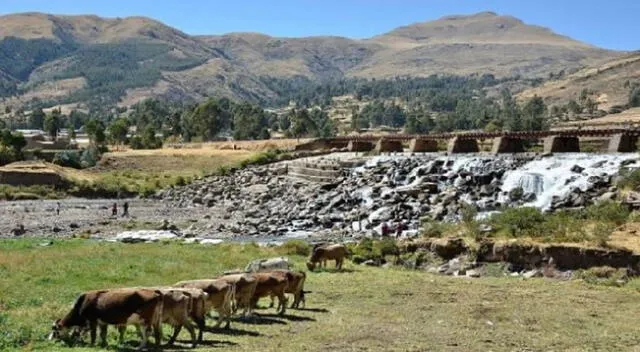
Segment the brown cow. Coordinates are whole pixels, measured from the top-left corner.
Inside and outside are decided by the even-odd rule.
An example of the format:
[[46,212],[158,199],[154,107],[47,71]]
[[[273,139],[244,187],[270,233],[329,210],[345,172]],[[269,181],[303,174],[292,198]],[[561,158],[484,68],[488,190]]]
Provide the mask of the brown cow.
[[[190,295],[191,299],[191,303],[189,312],[189,316],[197,325],[199,330],[198,341],[202,343],[203,333],[205,326],[205,320],[207,312],[206,309],[208,294],[200,289],[194,288],[181,288],[184,292]],[[176,333],[174,330],[174,335],[173,340],[180,333],[180,327]]]
[[277,297],[279,301],[278,306],[280,308],[279,315],[284,315],[286,308],[286,304],[287,300],[285,294],[289,282],[286,275],[267,273],[251,273],[250,275],[257,280],[257,286],[251,301],[251,306],[255,307],[259,299],[263,297],[272,296]]
[[235,313],[239,308],[243,308],[242,316],[253,315],[253,308],[251,304],[251,301],[253,297],[258,283],[256,279],[249,274],[240,273],[238,274],[231,274],[220,277],[219,279],[235,286],[235,303],[233,311]]
[[318,263],[320,263],[320,267],[326,267],[326,262],[329,260],[336,260],[336,269],[341,269],[344,259],[347,255],[347,251],[346,247],[342,244],[333,244],[315,248],[310,258],[309,262],[307,262],[307,266],[310,271],[313,271]]
[[[51,340],[55,337],[66,339],[71,328],[76,328],[83,330],[89,327],[91,340],[91,346],[95,344],[97,327],[100,327],[101,344],[106,346],[107,325],[135,325],[141,328],[142,339],[140,348],[146,347],[148,337],[147,332],[153,330],[156,344],[161,345],[161,327],[163,304],[162,294],[159,290],[143,289],[114,289],[112,290],[103,290],[91,291],[84,293],[78,297],[72,309],[63,319],[59,319],[54,322],[53,330],[49,337]],[[120,334],[120,344],[124,335]]]
[[223,280],[206,280],[197,280],[183,281],[175,284],[173,287],[186,288],[192,288],[199,289],[207,293],[205,311],[209,312],[210,310],[215,309],[218,314],[218,321],[214,328],[220,327],[223,321],[227,321],[225,328],[230,328],[230,319],[232,311],[232,303],[235,295],[234,290],[234,286],[229,284]]
[[[306,274],[301,271],[275,270],[270,273],[277,275],[285,275],[288,281],[288,284],[285,293],[293,294],[294,298],[291,308],[297,309],[300,308],[300,302],[305,306],[304,287],[304,283],[306,279]],[[274,303],[274,297],[275,296],[271,295],[271,302],[270,307],[273,307]]]

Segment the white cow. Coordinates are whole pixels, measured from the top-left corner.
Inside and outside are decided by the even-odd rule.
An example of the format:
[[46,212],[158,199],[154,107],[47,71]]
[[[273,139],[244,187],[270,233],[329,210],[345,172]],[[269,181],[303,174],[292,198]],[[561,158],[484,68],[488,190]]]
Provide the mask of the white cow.
[[276,257],[278,258],[261,259],[250,262],[245,269],[245,272],[260,272],[271,271],[279,269],[289,270],[291,267],[288,258],[284,257]]

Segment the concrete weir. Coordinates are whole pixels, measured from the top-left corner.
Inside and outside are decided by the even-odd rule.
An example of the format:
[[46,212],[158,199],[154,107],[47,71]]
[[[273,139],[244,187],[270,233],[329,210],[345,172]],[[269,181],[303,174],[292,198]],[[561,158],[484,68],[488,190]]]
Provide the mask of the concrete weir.
[[416,139],[411,140],[409,144],[409,151],[413,153],[428,152],[438,152],[438,142],[435,140]]
[[479,148],[478,143],[476,139],[462,139],[457,136],[449,140],[447,152],[450,154],[463,153],[475,153],[479,152]]
[[492,154],[509,153],[521,153],[525,151],[523,143],[521,139],[512,138],[506,137],[499,137],[494,139],[492,149]]
[[404,149],[401,141],[391,140],[385,139],[381,139],[377,141],[374,151],[378,153],[387,152],[403,152]]
[[364,152],[373,150],[374,146],[371,142],[353,140],[349,142],[347,146],[347,150],[351,152]]
[[550,136],[544,139],[544,153],[573,153],[580,152],[579,138],[574,136]]
[[633,152],[637,150],[638,137],[633,135],[625,134],[614,134],[609,141],[608,152],[612,153],[625,152]]

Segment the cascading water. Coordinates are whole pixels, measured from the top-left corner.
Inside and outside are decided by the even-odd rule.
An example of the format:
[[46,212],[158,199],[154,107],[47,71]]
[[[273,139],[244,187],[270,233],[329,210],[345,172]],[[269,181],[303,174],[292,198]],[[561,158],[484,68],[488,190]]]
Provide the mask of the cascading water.
[[559,154],[531,161],[521,167],[506,173],[503,180],[501,191],[508,192],[519,187],[526,193],[532,193],[536,195],[535,201],[525,204],[543,209],[549,209],[552,204],[553,198],[565,196],[575,188],[585,191],[589,188],[594,176],[599,178],[616,175],[624,161],[638,159],[638,154],[599,154],[574,153],[570,154]]
[[[630,160],[638,159],[638,154],[602,154],[572,153],[555,155],[534,159],[509,156],[468,155],[430,155],[426,156],[388,155],[370,158],[362,167],[354,169],[354,175],[364,175],[370,168],[396,168],[395,172],[382,176],[383,184],[380,194],[387,195],[396,190],[405,190],[411,187],[419,187],[422,182],[436,179],[440,193],[447,189],[459,189],[459,199],[465,202],[475,204],[481,213],[498,209],[502,205],[515,205],[509,198],[509,192],[520,187],[523,193],[533,199],[522,205],[537,207],[546,211],[551,207],[555,198],[562,198],[576,188],[584,192],[591,188],[594,182],[602,182],[603,179],[617,174],[622,164]],[[370,207],[377,203],[372,197],[370,184],[358,189],[358,194],[362,196],[365,206]],[[472,192],[467,192],[471,183],[477,186],[490,183],[497,187],[490,187],[490,194],[478,194],[477,190]],[[409,172],[403,175],[398,173],[397,169],[406,168],[408,164]],[[481,182],[479,177],[485,177]]]

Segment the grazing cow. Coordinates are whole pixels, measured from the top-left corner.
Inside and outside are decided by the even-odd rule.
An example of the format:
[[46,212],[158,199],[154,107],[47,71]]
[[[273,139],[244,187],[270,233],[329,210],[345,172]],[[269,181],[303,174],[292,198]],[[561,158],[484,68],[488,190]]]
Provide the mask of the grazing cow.
[[286,304],[287,300],[285,294],[289,282],[287,276],[288,275],[283,275],[268,273],[254,273],[249,274],[257,280],[257,285],[251,301],[251,306],[255,307],[259,299],[263,297],[272,296],[277,297],[279,301],[278,306],[280,308],[279,315],[284,315],[286,308]]
[[209,312],[214,308],[218,314],[218,321],[215,326],[216,329],[221,326],[222,322],[226,320],[225,328],[230,328],[230,319],[232,311],[232,303],[234,299],[234,286],[222,280],[206,280],[199,280],[183,281],[175,284],[173,287],[186,288],[193,288],[203,290],[207,295],[205,311]]
[[333,244],[331,245],[321,246],[314,249],[307,266],[310,271],[313,271],[318,263],[320,263],[320,267],[326,267],[327,260],[336,260],[336,269],[341,269],[344,259],[347,255],[347,251],[346,247],[342,244]]
[[[170,325],[174,328],[174,332],[168,343],[169,346],[173,345],[177,337],[183,326],[187,329],[190,334],[192,342],[192,347],[195,348],[197,344],[194,328],[190,320],[190,314],[194,301],[191,294],[188,291],[188,289],[174,288],[152,288],[161,292],[163,298],[162,323]],[[120,334],[123,335],[127,327],[123,325],[119,327]],[[139,329],[138,333],[142,333]]]
[[[303,306],[305,305],[304,288],[304,283],[306,279],[306,274],[301,271],[275,270],[270,273],[277,275],[282,275],[287,277],[288,283],[285,293],[293,294],[294,298],[291,308],[298,309],[300,308],[300,302]],[[271,295],[271,302],[270,307],[273,307],[274,303],[274,297],[275,296]]]
[[291,265],[290,264],[288,258],[282,257],[276,257],[278,258],[263,259],[255,260],[248,264],[246,268],[245,267],[245,272],[262,272],[275,270],[280,269],[289,270]]
[[[53,325],[53,330],[48,339],[58,338],[66,339],[70,330],[74,328],[81,330],[90,328],[91,346],[95,344],[97,326],[100,330],[101,344],[106,345],[107,325],[135,325],[140,328],[142,339],[140,348],[146,347],[148,338],[147,333],[153,329],[156,344],[161,345],[161,326],[163,306],[162,292],[150,289],[114,289],[108,290],[89,291],[79,296],[70,312],[62,319],[56,320]],[[124,335],[120,334],[120,344]]]
[[[206,309],[208,294],[200,289],[194,288],[182,288],[181,290],[190,295],[191,301],[189,312],[189,316],[196,324],[199,330],[198,341],[202,342],[203,335],[203,331],[205,328],[205,320],[207,312]],[[178,328],[178,332],[174,332],[174,339],[179,333],[181,328]]]
[[235,286],[235,299],[233,311],[235,313],[239,308],[243,308],[243,316],[251,315],[253,312],[251,300],[254,295],[258,282],[254,277],[249,274],[239,273],[241,274],[232,274],[219,277],[219,279]]

